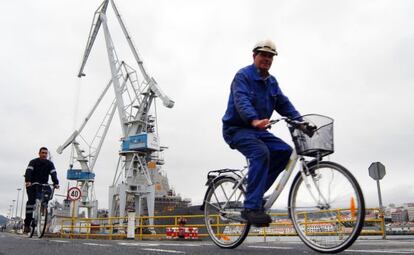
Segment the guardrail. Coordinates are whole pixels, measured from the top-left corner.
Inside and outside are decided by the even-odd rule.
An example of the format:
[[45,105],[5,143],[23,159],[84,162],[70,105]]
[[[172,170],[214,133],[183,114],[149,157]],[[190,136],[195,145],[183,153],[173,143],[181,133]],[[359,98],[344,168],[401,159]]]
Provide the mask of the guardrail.
[[[59,236],[65,238],[88,238],[123,239],[127,238],[128,217],[91,218],[76,218],[62,217],[60,223]],[[187,222],[184,227],[199,228],[198,236],[201,238],[208,236],[204,222],[204,215],[176,215],[172,216],[157,216],[149,217],[147,216],[135,217],[134,234],[134,239],[140,240],[147,239],[162,239],[166,238],[166,228],[179,227],[179,223],[180,219],[185,218]],[[297,235],[289,218],[287,213],[270,213],[274,221],[266,228],[252,228],[248,236],[262,236],[265,238],[268,236],[295,236]],[[384,218],[378,208],[367,208],[366,213],[365,225],[361,235],[385,235],[385,229]],[[151,217],[155,222],[152,226],[148,222]],[[316,224],[314,222],[308,224]]]

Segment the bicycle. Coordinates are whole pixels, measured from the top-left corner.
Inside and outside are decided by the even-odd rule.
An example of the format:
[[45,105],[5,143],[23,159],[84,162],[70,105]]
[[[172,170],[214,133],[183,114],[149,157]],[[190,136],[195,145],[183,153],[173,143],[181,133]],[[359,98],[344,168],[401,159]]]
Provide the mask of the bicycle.
[[48,210],[48,202],[53,198],[54,190],[55,189],[54,185],[48,184],[41,184],[36,182],[31,184],[36,186],[36,197],[33,214],[33,218],[30,224],[31,229],[29,233],[30,239],[34,234],[36,232],[38,238],[42,238],[45,232],[47,224]]
[[[363,227],[365,214],[365,205],[363,195],[359,184],[350,172],[344,167],[336,163],[328,161],[322,161],[324,157],[334,152],[333,141],[333,119],[322,115],[310,114],[299,117],[300,121],[284,117],[270,121],[269,127],[283,120],[287,123],[294,145],[294,149],[282,176],[271,194],[265,197],[263,209],[268,212],[285,187],[298,161],[299,163],[299,170],[291,185],[288,200],[288,215],[299,238],[310,248],[321,253],[334,253],[342,251],[349,247],[358,237]],[[235,248],[241,244],[248,235],[251,225],[241,217],[247,182],[247,173],[246,168],[240,169],[223,169],[210,171],[207,176],[207,188],[201,208],[204,212],[205,223],[209,236],[216,245],[222,248]]]

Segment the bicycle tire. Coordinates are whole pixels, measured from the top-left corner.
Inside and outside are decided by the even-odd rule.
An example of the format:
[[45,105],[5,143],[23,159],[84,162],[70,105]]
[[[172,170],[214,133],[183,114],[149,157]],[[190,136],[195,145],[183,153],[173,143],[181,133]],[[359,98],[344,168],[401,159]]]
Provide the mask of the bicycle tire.
[[46,228],[47,224],[48,212],[47,204],[43,204],[40,208],[40,212],[37,227],[37,234],[38,238],[42,238],[44,235]]
[[[245,191],[243,187],[239,185],[238,189],[234,195],[234,200],[228,199],[234,190],[237,183],[237,180],[231,177],[223,177],[215,180],[209,187],[206,192],[205,200],[204,213],[205,223],[207,231],[212,241],[218,246],[222,248],[231,249],[235,248],[241,244],[244,241],[248,234],[250,229],[250,224],[244,221],[241,216],[227,215],[222,214],[223,210],[242,212],[243,208],[243,204],[245,196]],[[221,208],[228,201],[226,208]]]
[[33,218],[30,224],[30,232],[28,233],[28,237],[31,238],[33,237],[35,231],[36,225],[35,226],[35,221]]
[[40,200],[36,199],[36,201],[34,205],[34,210],[32,214],[32,219],[30,225],[31,230],[30,230],[29,235],[30,239],[34,234],[36,230],[37,232],[37,225],[38,215],[40,211],[39,206],[40,208]]
[[[365,204],[363,194],[358,183],[352,174],[344,167],[336,163],[325,161],[309,165],[309,173],[304,178],[300,171],[295,178],[292,184],[289,195],[289,213],[296,231],[301,240],[309,247],[314,250],[323,253],[336,253],[344,250],[351,246],[358,237],[363,227],[365,215]],[[309,181],[310,187],[307,187],[303,178]]]

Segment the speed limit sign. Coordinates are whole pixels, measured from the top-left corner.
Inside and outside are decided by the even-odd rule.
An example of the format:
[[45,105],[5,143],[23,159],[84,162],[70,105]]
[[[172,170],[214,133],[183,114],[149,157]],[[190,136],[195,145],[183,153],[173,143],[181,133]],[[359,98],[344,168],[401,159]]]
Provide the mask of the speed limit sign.
[[78,200],[80,199],[81,195],[81,190],[77,187],[71,187],[68,191],[68,199],[73,201]]

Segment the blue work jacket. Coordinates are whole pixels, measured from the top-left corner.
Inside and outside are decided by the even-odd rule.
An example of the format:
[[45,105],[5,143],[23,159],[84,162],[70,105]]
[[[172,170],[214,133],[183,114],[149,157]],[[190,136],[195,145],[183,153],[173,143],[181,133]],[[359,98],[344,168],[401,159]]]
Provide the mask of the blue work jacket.
[[230,94],[227,109],[222,119],[223,123],[223,132],[224,138],[228,144],[230,144],[231,136],[238,129],[242,128],[255,129],[251,125],[252,120],[257,119],[270,119],[274,110],[283,116],[294,118],[300,117],[300,114],[286,96],[282,92],[275,77],[271,75],[265,78],[262,78],[256,66],[253,64],[239,70],[232,81]]

